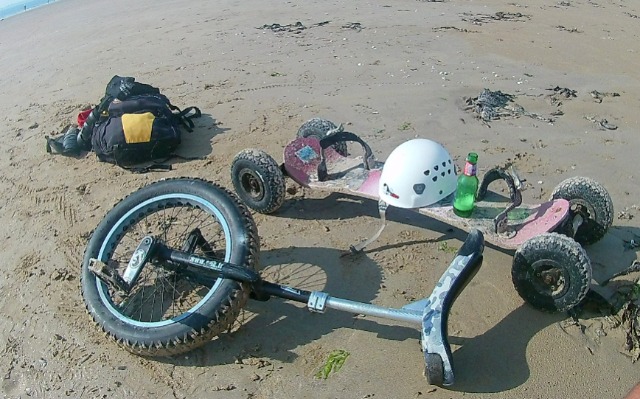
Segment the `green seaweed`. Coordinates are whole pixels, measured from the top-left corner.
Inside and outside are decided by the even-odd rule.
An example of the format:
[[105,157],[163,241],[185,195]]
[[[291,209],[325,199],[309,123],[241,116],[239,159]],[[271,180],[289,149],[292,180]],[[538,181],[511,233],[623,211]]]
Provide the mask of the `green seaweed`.
[[316,378],[327,379],[332,371],[334,373],[339,371],[342,367],[347,358],[350,354],[349,352],[339,349],[341,350],[335,350],[330,353],[327,360],[323,366],[316,374]]
[[447,242],[443,242],[438,245],[438,250],[443,251],[447,253],[453,253],[457,252],[458,249],[454,247],[450,247]]

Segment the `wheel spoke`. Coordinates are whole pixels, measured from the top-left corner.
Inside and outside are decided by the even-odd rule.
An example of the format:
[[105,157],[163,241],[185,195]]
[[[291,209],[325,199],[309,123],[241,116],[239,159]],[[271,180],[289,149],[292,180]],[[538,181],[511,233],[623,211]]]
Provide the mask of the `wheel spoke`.
[[92,317],[119,345],[134,353],[152,356],[175,355],[200,346],[231,326],[248,297],[245,286],[232,280],[219,278],[215,273],[207,273],[198,268],[153,256],[141,267],[132,287],[124,294],[122,285],[104,282],[92,269],[90,259],[96,258],[108,268],[106,275],[114,273],[122,277],[142,239],[149,236],[170,248],[183,249],[190,234],[198,230],[201,236],[189,250],[201,255],[218,259],[234,258],[238,263],[253,267],[259,250],[257,232],[251,216],[237,199],[220,186],[197,179],[179,178],[153,183],[133,193],[110,210],[94,231],[85,252],[87,260],[83,262],[81,280],[83,298]]
[[[197,273],[191,271],[184,273],[175,270],[170,271],[173,267],[162,262],[148,262],[139,277],[133,290],[126,298],[113,298],[114,302],[123,314],[143,322],[154,322],[172,318],[184,313],[185,309],[198,303],[203,295],[209,289],[201,290],[215,284],[216,279],[208,276],[198,277]],[[217,219],[196,206],[186,205],[180,202],[171,202],[144,215],[135,223],[127,227],[113,252],[112,258],[119,265],[118,272],[122,275],[139,241],[146,235],[153,235],[171,247],[181,247],[192,230],[199,229],[213,253],[204,255],[213,255],[222,252],[224,258],[224,245],[214,244],[224,239]],[[194,250],[204,254],[203,250],[199,247]]]

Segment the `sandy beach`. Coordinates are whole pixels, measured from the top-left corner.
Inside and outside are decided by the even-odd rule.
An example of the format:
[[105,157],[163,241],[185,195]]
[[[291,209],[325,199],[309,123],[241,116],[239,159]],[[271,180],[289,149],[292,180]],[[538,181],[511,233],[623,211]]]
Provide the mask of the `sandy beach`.
[[[496,165],[513,162],[528,183],[522,199],[529,204],[546,200],[559,182],[571,176],[588,176],[603,184],[614,202],[614,223],[604,239],[587,248],[596,285],[638,260],[638,248],[627,244],[640,239],[640,186],[637,166],[640,125],[639,35],[640,4],[631,0],[593,0],[505,2],[494,0],[304,2],[223,0],[218,2],[62,0],[0,21],[0,155],[0,228],[3,265],[0,275],[0,390],[5,398],[355,398],[622,398],[640,379],[640,365],[625,348],[625,330],[611,317],[585,312],[575,320],[565,313],[545,314],[524,303],[513,287],[510,273],[513,253],[487,245],[482,269],[456,301],[448,324],[457,382],[449,388],[430,387],[424,378],[418,330],[410,325],[332,311],[318,316],[289,301],[250,302],[241,315],[242,327],[182,356],[144,359],[123,350],[102,335],[85,310],[80,289],[80,267],[89,235],[114,204],[140,187],[164,178],[186,176],[210,180],[232,188],[229,167],[237,152],[255,146],[281,160],[282,151],[304,121],[316,116],[329,119],[360,135],[383,161],[398,144],[418,136],[442,142],[460,167],[468,151],[479,153],[479,174]],[[393,307],[427,296],[467,234],[427,218],[407,218],[406,213],[390,213],[390,225],[364,256],[349,260],[339,257],[348,246],[371,235],[379,225],[375,201],[306,190],[291,188],[282,209],[274,215],[254,214],[261,241],[262,276],[309,290],[324,290],[336,296]],[[79,160],[45,152],[45,136],[58,136],[85,106],[97,103],[112,75],[129,76],[160,88],[177,107],[198,106],[203,112],[193,133],[185,133],[178,153],[201,160],[175,160],[172,171],[135,174],[97,160],[93,153]],[[467,99],[477,97],[485,89],[509,93],[526,112],[485,122],[467,108]],[[341,370],[325,380],[314,377],[332,351],[339,348],[350,353]],[[621,279],[633,282],[637,272]]]

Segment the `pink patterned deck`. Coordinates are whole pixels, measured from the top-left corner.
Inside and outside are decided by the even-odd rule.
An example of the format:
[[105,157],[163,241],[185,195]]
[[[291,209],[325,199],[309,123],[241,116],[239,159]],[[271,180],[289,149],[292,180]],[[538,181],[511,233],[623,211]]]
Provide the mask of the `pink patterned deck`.
[[538,205],[523,204],[509,213],[507,232],[502,234],[495,234],[493,218],[506,208],[507,202],[494,202],[482,201],[476,204],[476,208],[470,218],[463,218],[454,214],[452,205],[439,203],[431,206],[416,210],[422,214],[455,226],[464,230],[468,231],[472,228],[477,228],[484,233],[486,241],[506,249],[516,249],[527,240],[533,237],[553,230],[564,220],[569,210],[569,202],[563,199],[559,199]]
[[[543,233],[551,231],[564,220],[569,211],[569,202],[561,199],[537,205],[523,204],[509,213],[507,233],[495,234],[493,218],[507,207],[507,202],[482,201],[477,204],[471,218],[463,218],[453,214],[452,195],[435,204],[415,211],[467,231],[474,227],[482,231],[487,242],[506,249],[516,249],[526,240]],[[378,184],[382,170],[383,163],[378,163],[375,169],[365,170],[361,158],[344,157],[331,148],[324,149],[329,177],[326,181],[317,181],[317,169],[320,162],[320,146],[317,138],[309,137],[295,140],[286,147],[284,152],[285,168],[290,177],[301,185],[316,189],[351,193],[378,200]]]

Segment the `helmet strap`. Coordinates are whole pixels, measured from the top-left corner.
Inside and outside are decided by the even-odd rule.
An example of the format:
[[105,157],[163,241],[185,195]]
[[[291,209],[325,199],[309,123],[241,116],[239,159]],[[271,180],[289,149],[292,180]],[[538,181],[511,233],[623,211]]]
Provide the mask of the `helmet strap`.
[[378,205],[379,212],[381,221],[381,225],[377,232],[373,236],[366,240],[356,245],[351,245],[350,248],[351,253],[357,253],[361,252],[367,246],[373,242],[378,239],[387,224],[386,217],[386,211],[388,207],[388,204],[382,200],[379,200]]

